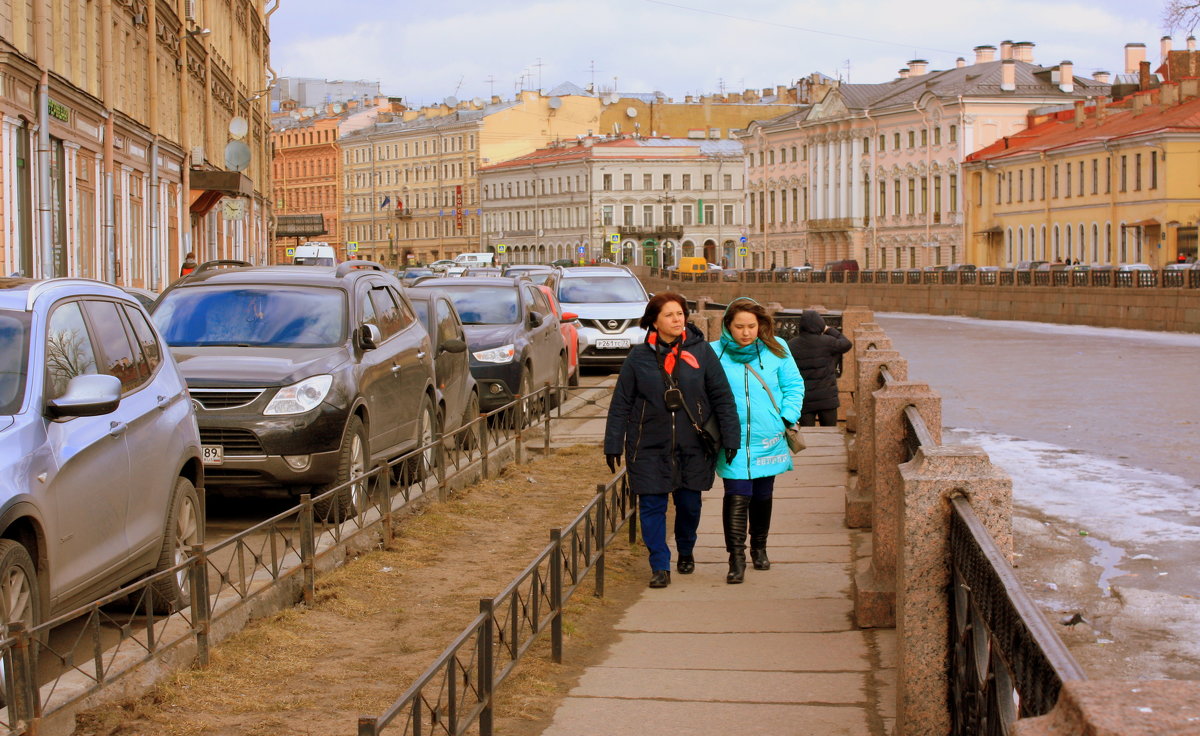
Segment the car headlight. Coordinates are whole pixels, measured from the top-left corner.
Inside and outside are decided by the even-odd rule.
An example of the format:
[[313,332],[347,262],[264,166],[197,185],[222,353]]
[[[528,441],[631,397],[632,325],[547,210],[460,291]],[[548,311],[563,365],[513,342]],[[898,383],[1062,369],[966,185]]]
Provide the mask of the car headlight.
[[508,344],[502,346],[472,353],[473,357],[480,362],[499,363],[507,363],[513,361],[515,354],[515,349],[514,344]]
[[332,375],[319,375],[304,380],[292,385],[281,388],[276,394],[264,411],[264,415],[280,415],[297,414],[306,412],[318,406],[329,393],[333,380]]

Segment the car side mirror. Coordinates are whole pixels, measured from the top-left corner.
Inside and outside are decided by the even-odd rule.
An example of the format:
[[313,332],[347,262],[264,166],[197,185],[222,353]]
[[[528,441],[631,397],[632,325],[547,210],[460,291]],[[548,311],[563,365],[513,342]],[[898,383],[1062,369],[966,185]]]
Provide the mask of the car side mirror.
[[528,316],[528,323],[530,328],[536,328],[542,325],[544,321],[544,319],[542,315],[536,312],[530,312]]
[[377,349],[382,339],[382,335],[378,326],[373,324],[362,324],[359,330],[359,338],[360,344],[363,350],[370,350]]
[[114,376],[103,374],[88,374],[76,376],[70,380],[63,395],[46,403],[46,415],[52,418],[96,416],[107,414],[116,410],[120,402],[121,390],[121,381]]
[[456,353],[461,353],[466,351],[467,346],[464,340],[457,338],[451,338],[444,341],[441,345],[440,349],[445,352]]
[[565,322],[570,322],[574,321],[578,319],[578,314],[571,312],[565,312],[560,316],[560,321]]

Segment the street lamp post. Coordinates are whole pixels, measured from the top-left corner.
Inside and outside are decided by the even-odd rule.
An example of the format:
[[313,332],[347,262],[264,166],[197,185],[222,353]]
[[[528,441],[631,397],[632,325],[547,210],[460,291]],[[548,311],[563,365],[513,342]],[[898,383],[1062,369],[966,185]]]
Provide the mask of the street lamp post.
[[[665,267],[664,257],[665,255],[664,238],[660,237],[657,243],[656,250],[658,251],[657,266],[660,269]],[[672,205],[678,200],[666,190],[663,194],[655,199],[662,205]],[[664,233],[667,225],[665,216],[663,220]]]

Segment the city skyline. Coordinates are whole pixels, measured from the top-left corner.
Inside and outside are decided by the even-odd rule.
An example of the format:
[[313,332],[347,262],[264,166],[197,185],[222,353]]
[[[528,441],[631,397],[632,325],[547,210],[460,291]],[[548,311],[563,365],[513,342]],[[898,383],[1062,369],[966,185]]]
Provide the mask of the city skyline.
[[[952,68],[958,55],[972,61],[972,47],[1008,40],[1035,42],[1035,62],[1049,66],[1070,59],[1080,77],[1098,71],[1123,72],[1123,46],[1130,42],[1146,43],[1148,59],[1158,61],[1158,38],[1164,34],[1161,5],[1146,7],[1114,0],[995,3],[936,0],[915,7],[869,0],[830,5],[810,0],[750,0],[735,8],[709,0],[619,0],[594,13],[596,7],[566,0],[522,0],[502,6],[473,0],[455,0],[437,5],[382,5],[366,0],[345,0],[335,6],[311,0],[287,0],[271,18],[273,68],[282,76],[379,80],[385,94],[403,97],[412,105],[439,103],[446,97],[511,97],[517,89],[549,89],[564,81],[634,92],[661,91],[671,98],[786,85],[814,71],[855,83],[887,82],[911,59],[928,59],[931,69]],[[1174,33],[1176,48],[1182,47],[1187,32]]]

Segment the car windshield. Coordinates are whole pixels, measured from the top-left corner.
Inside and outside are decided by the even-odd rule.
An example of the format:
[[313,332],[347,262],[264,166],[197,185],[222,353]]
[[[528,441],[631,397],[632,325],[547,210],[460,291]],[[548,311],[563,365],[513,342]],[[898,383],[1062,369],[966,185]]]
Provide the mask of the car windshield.
[[410,299],[411,303],[418,316],[419,322],[424,325],[428,325],[429,323],[428,317],[429,311],[429,302],[424,300],[416,299]]
[[563,279],[559,288],[558,299],[564,303],[578,303],[643,302],[648,299],[639,281],[628,276],[588,276]]
[[222,345],[305,348],[330,347],[344,343],[345,302],[344,293],[337,289],[239,285],[183,288],[168,292],[155,310],[153,318],[167,343],[174,347]]
[[12,415],[20,411],[25,388],[30,322],[28,315],[23,312],[0,310],[0,415]]
[[463,323],[469,325],[500,324],[512,324],[519,321],[518,298],[516,289],[512,287],[496,287],[473,285],[439,287],[448,293],[458,312]]

